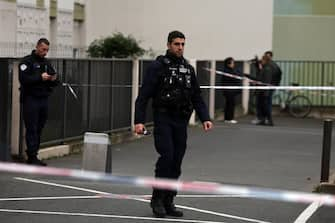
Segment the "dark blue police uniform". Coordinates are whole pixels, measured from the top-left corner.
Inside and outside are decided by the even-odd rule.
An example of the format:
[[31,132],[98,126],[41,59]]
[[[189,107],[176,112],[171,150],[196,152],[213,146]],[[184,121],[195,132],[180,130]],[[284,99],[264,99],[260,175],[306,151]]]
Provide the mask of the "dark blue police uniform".
[[26,152],[28,157],[28,163],[41,164],[41,163],[37,158],[42,130],[47,120],[48,110],[48,99],[54,87],[59,84],[59,80],[53,81],[48,80],[43,82],[41,74],[45,72],[50,75],[54,75],[56,74],[55,70],[47,59],[37,56],[34,49],[31,54],[25,57],[20,61],[19,68],[20,94],[20,101],[22,105],[23,118],[26,129],[26,142],[27,148]]
[[[150,98],[154,99],[152,102],[154,117],[154,136],[155,148],[159,155],[156,165],[155,176],[161,178],[178,179],[181,174],[181,165],[186,150],[187,128],[190,116],[194,108],[202,122],[210,121],[207,107],[202,99],[199,85],[195,73],[194,68],[182,57],[177,57],[167,51],[166,56],[159,56],[149,67],[144,78],[139,94],[136,100],[135,115],[135,124],[145,123],[145,116],[147,103]],[[166,200],[168,204],[176,194],[176,191],[168,191],[153,189],[152,203],[155,198]]]

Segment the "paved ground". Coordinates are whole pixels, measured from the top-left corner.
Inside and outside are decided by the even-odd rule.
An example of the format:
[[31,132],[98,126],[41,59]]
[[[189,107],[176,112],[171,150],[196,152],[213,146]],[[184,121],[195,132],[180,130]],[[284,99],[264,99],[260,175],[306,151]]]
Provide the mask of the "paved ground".
[[[146,200],[151,191],[147,189],[120,186],[99,182],[86,182],[73,179],[0,173],[0,222],[10,223],[15,222],[73,222],[77,223],[92,222],[171,222],[225,222],[229,223],[244,222],[276,222],[280,223],[297,222],[323,223],[335,222],[335,213],[333,207],[324,207],[316,208],[312,205],[260,200],[251,198],[242,197],[238,194],[234,196],[219,196],[181,193],[176,202],[185,211],[185,216],[180,219],[157,219],[153,218]],[[184,162],[182,180],[214,181],[214,182],[304,191],[310,192],[318,184],[320,177],[320,166],[322,143],[322,121],[313,119],[296,119],[281,117],[276,119],[276,127],[256,126],[250,124],[251,116],[241,119],[238,125],[225,124],[221,122],[217,122],[213,131],[204,134],[199,127],[193,127],[189,129],[188,149]],[[151,136],[132,142],[113,146],[113,174],[140,176],[151,176],[156,157]],[[81,155],[76,155],[48,161],[49,166],[72,168],[81,168]],[[143,199],[135,200],[121,200],[97,197],[100,192],[122,194],[143,195]],[[333,149],[335,144],[333,139]]]

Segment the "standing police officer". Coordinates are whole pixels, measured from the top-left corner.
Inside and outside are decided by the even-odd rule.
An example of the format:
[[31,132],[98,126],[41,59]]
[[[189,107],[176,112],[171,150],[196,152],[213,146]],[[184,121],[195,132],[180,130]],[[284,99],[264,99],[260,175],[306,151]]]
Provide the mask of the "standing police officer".
[[[185,41],[185,36],[180,31],[171,31],[168,36],[167,51],[164,56],[160,56],[150,65],[144,78],[143,83],[136,101],[135,116],[135,132],[138,134],[143,134],[144,130],[146,107],[149,98],[153,98],[154,130],[154,138],[156,151],[160,154],[156,164],[155,177],[162,178],[178,179],[181,174],[181,165],[186,150],[187,128],[192,111],[195,109],[202,123],[205,131],[211,129],[213,125],[210,120],[207,108],[201,96],[200,88],[196,78],[194,68],[185,60],[183,56]],[[176,191],[160,190],[154,188],[151,201],[151,205],[153,212],[156,217],[164,217],[167,215],[179,217],[183,216],[182,212],[176,209],[173,200],[177,193]]]
[[50,43],[46,38],[40,38],[37,43],[36,48],[31,54],[24,57],[19,64],[19,80],[21,85],[20,88],[20,102],[22,103],[23,113],[23,118],[26,129],[26,142],[27,148],[26,152],[28,157],[27,163],[35,165],[46,166],[46,164],[37,158],[42,130],[47,120],[48,106],[48,98],[55,86],[59,84],[55,70],[50,63],[45,57],[48,52]]

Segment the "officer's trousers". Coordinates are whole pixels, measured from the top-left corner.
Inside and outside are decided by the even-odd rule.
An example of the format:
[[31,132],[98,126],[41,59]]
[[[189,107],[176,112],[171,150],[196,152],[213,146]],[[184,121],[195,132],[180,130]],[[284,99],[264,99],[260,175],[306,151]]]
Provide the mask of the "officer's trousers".
[[23,118],[26,130],[25,139],[26,137],[27,153],[28,157],[33,158],[37,156],[39,148],[42,130],[45,125],[47,119],[48,109],[48,97],[41,97],[25,96],[23,100]]
[[187,129],[189,117],[178,115],[172,115],[168,113],[162,112],[154,112],[154,134],[155,148],[159,155],[159,157],[156,163],[155,176],[161,178],[178,179],[181,174],[181,166],[184,155],[185,154],[187,137]]

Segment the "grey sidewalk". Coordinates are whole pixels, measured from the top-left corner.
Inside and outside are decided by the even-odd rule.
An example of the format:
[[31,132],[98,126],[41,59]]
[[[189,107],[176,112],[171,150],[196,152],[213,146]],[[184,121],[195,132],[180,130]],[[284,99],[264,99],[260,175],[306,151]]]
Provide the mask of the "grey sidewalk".
[[[228,183],[253,185],[276,188],[311,191],[319,183],[321,162],[323,121],[314,119],[295,119],[284,117],[276,117],[274,127],[250,125],[251,117],[247,117],[240,120],[237,125],[227,124],[216,121],[214,131],[206,133],[199,127],[189,127],[188,148],[184,161],[182,179],[221,182]],[[153,146],[153,137],[146,137],[135,141],[112,146],[112,174],[148,176],[152,176],[154,166],[157,156]],[[81,155],[74,155],[63,158],[48,160],[50,166],[81,168]],[[333,153],[331,161],[334,161],[335,153]],[[333,139],[333,149],[335,144]]]
[[[183,171],[182,180],[199,181],[212,181],[222,183],[237,184],[311,192],[318,183],[320,178],[322,131],[322,120],[308,119],[296,119],[280,117],[275,118],[275,127],[250,125],[251,117],[247,117],[240,120],[239,124],[235,125],[216,122],[214,130],[205,134],[200,127],[193,127],[189,128],[188,148],[183,165]],[[74,223],[97,222],[105,223],[114,222],[132,223],[137,222],[158,222],[153,217],[147,200],[141,202],[130,199],[116,199],[92,198],[97,194],[105,192],[117,194],[142,195],[149,195],[152,188],[140,188],[120,186],[105,182],[76,180],[62,177],[24,175],[0,173],[0,221],[8,223],[21,222],[53,222],[58,223],[70,221]],[[214,221],[218,223],[228,222],[232,223],[259,222],[283,223],[294,222],[304,211],[308,210],[309,204],[291,203],[254,199],[253,197],[244,197],[238,194],[234,197],[216,195],[212,196],[181,192],[175,202],[184,210],[185,216],[180,219],[159,219],[160,222],[205,222]],[[153,147],[153,140],[151,136],[130,142],[112,146],[113,174],[140,176],[152,176],[155,163],[157,156]],[[81,169],[81,155],[72,155],[62,158],[47,160],[49,166]],[[332,207],[319,207],[311,217],[308,223],[317,223],[334,222],[335,215]],[[24,200],[9,200],[15,198]],[[334,153],[331,160],[333,164]]]

